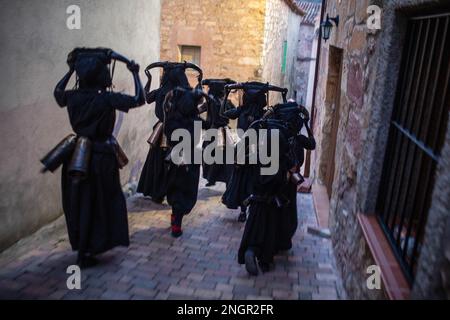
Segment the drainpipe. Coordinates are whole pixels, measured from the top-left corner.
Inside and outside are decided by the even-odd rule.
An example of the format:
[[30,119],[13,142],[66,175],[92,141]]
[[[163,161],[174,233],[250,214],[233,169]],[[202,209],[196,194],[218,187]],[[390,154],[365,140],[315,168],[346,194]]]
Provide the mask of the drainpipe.
[[[319,25],[319,35],[317,49],[316,62],[314,79],[313,96],[311,110],[310,123],[312,132],[314,133],[314,127],[315,115],[316,107],[315,109],[316,99],[317,88],[318,82],[318,78],[320,59],[322,39],[322,30]],[[305,177],[309,178],[311,173],[311,151],[307,151],[305,162],[304,175]],[[326,9],[327,4],[327,0],[322,0],[321,10],[320,23],[324,20]]]

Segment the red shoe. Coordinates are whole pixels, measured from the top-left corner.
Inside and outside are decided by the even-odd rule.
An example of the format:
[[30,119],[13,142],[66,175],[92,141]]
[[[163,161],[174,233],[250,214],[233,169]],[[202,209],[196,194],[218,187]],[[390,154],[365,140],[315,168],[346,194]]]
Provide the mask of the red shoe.
[[181,227],[176,225],[172,225],[171,231],[172,229],[171,233],[174,238],[176,238],[180,237],[183,233]]

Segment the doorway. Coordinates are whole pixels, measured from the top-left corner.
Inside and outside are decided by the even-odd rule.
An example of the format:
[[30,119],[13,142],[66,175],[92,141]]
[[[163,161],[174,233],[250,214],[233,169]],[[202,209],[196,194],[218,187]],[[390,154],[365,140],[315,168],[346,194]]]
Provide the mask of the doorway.
[[340,115],[341,82],[342,76],[343,50],[336,47],[330,46],[328,76],[327,80],[325,104],[329,114],[329,118],[331,121],[328,140],[328,146],[325,150],[325,155],[323,159],[326,161],[326,168],[324,176],[324,182],[327,190],[328,198],[331,199],[333,187],[335,168],[335,161],[337,137],[339,127]]

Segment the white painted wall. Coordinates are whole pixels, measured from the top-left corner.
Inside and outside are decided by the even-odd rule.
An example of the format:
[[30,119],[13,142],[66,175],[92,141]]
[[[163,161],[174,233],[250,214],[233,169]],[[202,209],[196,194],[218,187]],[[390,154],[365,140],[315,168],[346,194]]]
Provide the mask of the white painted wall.
[[[41,175],[39,171],[41,167],[39,159],[67,134],[71,132],[66,110],[58,107],[52,95],[55,85],[67,70],[66,59],[68,53],[76,46],[100,46],[109,47],[141,63],[141,70],[148,64],[159,59],[160,38],[160,0],[92,0],[20,0],[16,1],[0,0],[0,69],[2,73],[0,84],[0,145],[1,155],[0,178],[0,250],[61,215],[60,184],[60,173]],[[123,184],[137,174],[148,150],[146,140],[153,122],[153,113],[147,105],[125,115],[118,131],[118,137],[130,159],[130,164],[122,173]],[[69,30],[66,26],[66,8],[73,3],[81,7],[81,30]],[[133,93],[132,78],[126,69],[121,65],[115,78],[118,88]],[[141,71],[141,77],[144,82],[144,75]]]

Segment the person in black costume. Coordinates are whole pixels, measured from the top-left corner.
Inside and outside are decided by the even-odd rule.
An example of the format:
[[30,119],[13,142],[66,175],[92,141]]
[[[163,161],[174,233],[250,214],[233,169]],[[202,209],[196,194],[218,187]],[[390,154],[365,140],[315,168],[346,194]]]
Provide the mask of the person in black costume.
[[[289,250],[292,246],[292,239],[297,227],[297,206],[296,199],[298,180],[294,179],[303,161],[304,149],[315,149],[315,143],[312,133],[307,124],[308,116],[306,109],[294,103],[286,103],[271,108],[257,125],[261,128],[271,130],[275,129],[279,130],[279,151],[279,169],[276,174],[269,176],[258,175],[255,180],[254,191],[248,200],[250,204],[249,217],[247,221],[238,254],[238,262],[245,265],[250,275],[258,275],[257,263],[263,272],[268,271],[275,255],[280,251]],[[308,137],[299,134],[304,123],[307,127]]]
[[200,170],[200,165],[194,163],[194,150],[200,141],[195,141],[194,126],[195,121],[201,122],[199,115],[199,103],[208,96],[199,89],[187,89],[178,87],[171,91],[166,97],[164,104],[165,120],[164,127],[164,131],[167,136],[171,149],[179,143],[171,140],[172,134],[176,129],[186,129],[190,134],[191,159],[187,159],[182,164],[177,164],[173,161],[171,151],[166,159],[168,166],[167,193],[167,199],[169,204],[172,208],[171,223],[171,233],[173,237],[177,238],[182,235],[182,221],[184,216],[190,213],[196,203],[197,199]]
[[[149,139],[150,147],[147,157],[140,176],[137,191],[151,197],[152,200],[157,203],[162,203],[167,193],[167,166],[164,160],[167,156],[168,152],[167,138],[164,134],[162,129],[164,121],[163,103],[168,92],[178,87],[187,89],[191,89],[185,70],[191,68],[199,72],[199,83],[202,79],[202,73],[199,67],[190,63],[162,62],[157,62],[148,66],[145,71],[148,78],[148,82],[145,86],[146,100],[148,104],[155,102],[155,113],[158,121],[153,128],[153,136],[155,136],[154,142],[150,141],[152,137]],[[150,91],[152,78],[150,72],[151,69],[158,67],[163,69],[160,86],[157,90]],[[158,130],[162,124],[162,127]]]
[[[226,103],[226,109],[236,109],[230,100],[224,101],[225,95],[225,85],[234,83],[236,82],[229,79],[206,79],[208,80],[203,80],[202,85],[210,87],[208,93],[209,98],[206,103],[207,107],[207,117],[205,121],[203,121],[203,130],[214,129],[218,130],[216,148],[221,148],[223,152],[222,163],[207,164],[203,163],[202,167],[203,171],[203,178],[207,180],[206,186],[212,186],[219,182],[228,183],[232,172],[233,166],[229,164],[226,164],[226,152],[227,148],[233,148],[228,125],[230,120],[219,113],[223,103]],[[203,141],[203,151],[208,146],[214,142],[212,141]],[[215,150],[212,151],[212,156],[215,156]]]
[[[78,251],[77,264],[82,268],[92,266],[97,262],[94,255],[104,252],[116,246],[129,246],[129,238],[126,203],[121,187],[119,173],[119,164],[117,156],[117,143],[112,135],[115,122],[116,109],[127,113],[129,109],[141,106],[145,103],[144,93],[139,77],[139,65],[123,57],[109,49],[95,49],[77,48],[69,54],[68,62],[70,70],[56,86],[54,94],[57,104],[61,107],[67,107],[70,123],[79,140],[82,138],[91,145],[90,160],[86,161],[87,175],[83,178],[71,175],[68,161],[63,162],[62,175],[62,195],[63,207],[68,229],[69,239],[73,250]],[[112,92],[108,89],[112,84],[112,79],[109,68],[112,59],[124,62],[133,75],[135,90],[135,96]],[[73,90],[66,90],[66,86],[75,71],[79,86]]]
[[[290,138],[290,155],[293,165],[290,169],[290,174],[299,175],[300,169],[304,162],[304,156],[305,150],[314,150],[316,146],[315,140],[309,125],[309,112],[305,107],[297,105],[295,102],[285,104],[277,105],[273,107],[272,117],[284,122],[292,135]],[[283,207],[283,213],[280,217],[278,237],[277,243],[280,251],[290,250],[292,247],[292,239],[297,229],[298,224],[297,205],[297,186],[305,180],[300,175],[300,179],[294,183],[286,183],[282,192],[289,200],[287,204]],[[308,136],[304,136],[301,132],[303,125],[306,129]]]
[[[254,121],[261,119],[265,113],[264,109],[267,105],[268,101],[268,95],[269,91],[277,91],[283,94],[285,100],[286,90],[281,88],[258,82],[249,82],[241,84],[226,85],[227,93],[231,90],[243,89],[243,102],[241,107],[233,108],[227,110],[223,108],[222,114],[229,119],[238,119],[237,128],[246,131]],[[243,202],[252,194],[252,190],[254,183],[253,179],[256,176],[254,172],[254,166],[246,164],[235,164],[231,177],[221,201],[230,209],[236,209],[240,206],[241,212],[238,218],[238,222],[245,222],[247,217],[247,207]]]

